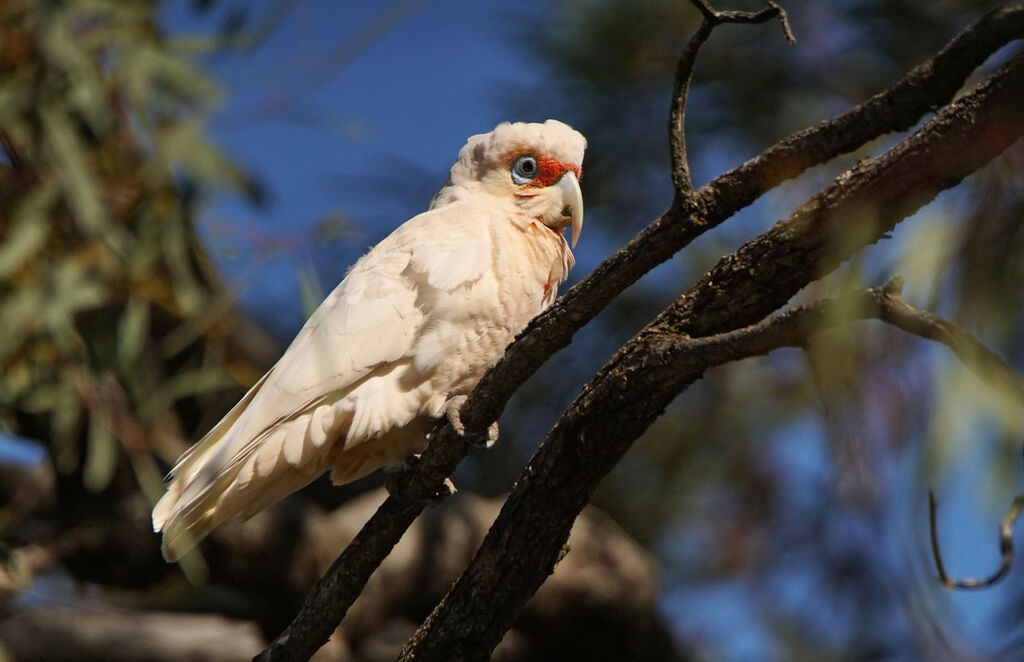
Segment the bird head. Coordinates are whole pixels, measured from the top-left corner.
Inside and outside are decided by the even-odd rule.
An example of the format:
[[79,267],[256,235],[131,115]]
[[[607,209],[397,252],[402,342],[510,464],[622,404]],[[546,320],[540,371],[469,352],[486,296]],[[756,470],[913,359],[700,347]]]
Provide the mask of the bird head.
[[550,119],[543,123],[502,123],[491,132],[470,137],[451,169],[449,179],[431,204],[433,208],[458,199],[466,192],[482,192],[512,200],[520,213],[560,233],[569,227],[571,246],[575,247],[582,229],[583,206],[579,180],[586,141],[581,134],[562,122]]

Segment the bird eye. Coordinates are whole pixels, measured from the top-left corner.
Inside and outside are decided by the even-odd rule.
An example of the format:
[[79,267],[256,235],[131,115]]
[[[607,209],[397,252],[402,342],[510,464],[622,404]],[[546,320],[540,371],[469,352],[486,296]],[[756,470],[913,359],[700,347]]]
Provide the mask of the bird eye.
[[519,184],[524,184],[530,181],[536,177],[538,173],[538,164],[536,158],[530,155],[525,155],[518,158],[513,164],[511,172],[514,183]]

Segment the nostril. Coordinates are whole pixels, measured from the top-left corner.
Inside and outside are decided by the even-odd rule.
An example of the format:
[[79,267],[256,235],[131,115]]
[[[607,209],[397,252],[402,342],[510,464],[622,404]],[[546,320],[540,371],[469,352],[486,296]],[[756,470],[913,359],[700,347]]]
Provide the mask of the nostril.
[[567,205],[562,208],[561,212],[561,216],[565,217],[569,217],[572,216],[572,208],[568,205]]

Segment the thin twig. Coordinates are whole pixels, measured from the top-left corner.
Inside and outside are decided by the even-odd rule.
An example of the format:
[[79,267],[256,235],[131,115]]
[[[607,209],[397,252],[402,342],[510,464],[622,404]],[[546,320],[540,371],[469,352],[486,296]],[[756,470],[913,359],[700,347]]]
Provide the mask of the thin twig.
[[897,276],[885,285],[886,296],[881,318],[888,323],[912,334],[936,341],[946,346],[979,378],[998,390],[1008,393],[1024,404],[1024,379],[1012,367],[963,328],[950,321],[910,305],[899,295],[904,281]]
[[767,7],[757,12],[720,12],[713,9],[706,0],[690,0],[703,15],[702,24],[688,42],[677,64],[674,81],[673,99],[670,111],[669,128],[672,179],[676,196],[686,196],[693,193],[693,185],[688,160],[685,131],[685,111],[693,70],[698,52],[715,27],[724,23],[763,23],[773,19],[780,20],[787,41],[792,45],[795,41],[785,10],[773,1],[769,2]]
[[885,321],[906,331],[940,342],[948,347],[980,378],[989,383],[998,390],[1012,394],[1019,401],[1024,402],[1024,379],[1009,365],[961,327],[928,312],[916,309],[899,298],[892,300],[885,310]]
[[789,25],[787,13],[775,1],[770,1],[766,7],[756,12],[728,11],[716,11],[707,0],[690,0],[703,15],[705,21],[715,25],[723,23],[739,23],[743,24],[762,23],[775,19],[779,19],[785,37],[790,44],[795,44],[796,40]]
[[948,588],[950,586],[941,553],[937,529],[937,504],[933,490],[929,490],[928,494],[929,500],[929,520],[930,540],[932,552],[938,574],[941,582]]
[[999,529],[999,545],[1001,556],[1001,562],[999,567],[990,577],[982,578],[954,579],[947,574],[943,561],[938,540],[937,523],[937,504],[933,493],[929,490],[929,516],[931,539],[931,546],[939,580],[946,589],[977,589],[990,587],[1002,580],[1010,572],[1013,561],[1013,526],[1024,509],[1024,494],[1019,494],[1014,498],[1008,511],[1001,521]]
[[942,557],[937,528],[937,503],[933,492],[929,489],[929,518],[931,546],[939,581],[947,589],[977,589],[991,587],[1007,576],[1011,569],[1014,558],[1013,526],[1024,510],[1024,493],[1015,496],[1007,512],[1001,520],[999,528],[999,545],[1001,560],[999,568],[992,574],[985,578],[952,579],[947,572]]

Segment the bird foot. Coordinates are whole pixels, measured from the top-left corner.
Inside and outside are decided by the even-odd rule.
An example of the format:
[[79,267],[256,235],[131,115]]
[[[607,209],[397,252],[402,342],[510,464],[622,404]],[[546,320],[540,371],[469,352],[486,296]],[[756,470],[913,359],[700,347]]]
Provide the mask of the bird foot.
[[458,395],[448,398],[445,407],[445,415],[448,420],[458,435],[469,440],[476,448],[491,448],[497,441],[499,434],[498,422],[492,422],[485,433],[475,433],[467,432],[461,420],[460,412],[468,397],[464,395]]
[[[389,495],[398,499],[407,500],[413,500],[412,496],[408,494],[408,481],[410,473],[420,460],[420,454],[412,454],[406,458],[403,465],[392,471],[385,482],[385,488]],[[457,493],[458,489],[450,477],[444,479],[443,483],[436,493],[427,499],[433,502],[438,502]]]

